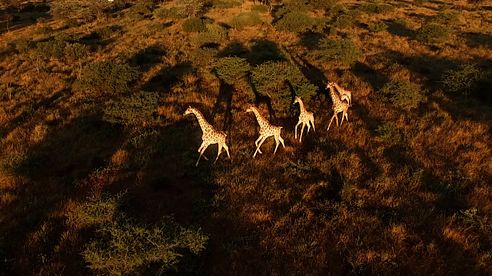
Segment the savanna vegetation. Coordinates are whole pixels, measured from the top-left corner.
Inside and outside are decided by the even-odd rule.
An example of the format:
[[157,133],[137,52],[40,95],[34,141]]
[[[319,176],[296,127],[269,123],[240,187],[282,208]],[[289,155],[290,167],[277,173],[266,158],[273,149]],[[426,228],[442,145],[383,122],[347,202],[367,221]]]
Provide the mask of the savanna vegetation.
[[[125,0],[103,1],[75,0],[0,1],[0,275],[177,274],[218,275],[343,275],[347,274],[492,275],[492,1],[281,0],[275,1],[221,0]],[[198,108],[217,129],[226,132],[232,158],[206,161],[195,167],[201,133],[195,118],[182,116],[189,105]],[[273,155],[273,138],[262,146],[263,153],[252,159],[259,130],[253,115],[244,111],[254,103],[273,124],[281,125],[286,146]],[[348,124],[325,131],[332,112],[326,84],[332,80],[353,92]],[[316,129],[300,143],[293,138],[299,107],[292,104],[295,95],[300,96],[309,110],[315,113]],[[213,160],[217,148],[211,145],[205,154]]]

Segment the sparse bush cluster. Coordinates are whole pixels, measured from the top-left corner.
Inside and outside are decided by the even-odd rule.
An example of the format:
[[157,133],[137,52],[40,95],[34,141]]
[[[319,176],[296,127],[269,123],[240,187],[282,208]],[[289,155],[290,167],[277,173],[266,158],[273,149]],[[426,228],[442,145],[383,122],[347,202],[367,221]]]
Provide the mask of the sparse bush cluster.
[[430,44],[442,44],[448,41],[450,34],[449,29],[444,26],[438,24],[432,23],[426,23],[417,31],[416,38],[419,41],[423,43]]
[[363,3],[357,8],[361,11],[368,13],[373,13],[377,14],[390,12],[394,10],[394,8],[392,5],[380,3]]
[[118,64],[112,61],[103,61],[90,64],[83,68],[81,75],[74,84],[74,89],[81,92],[91,92],[103,95],[108,94],[119,94],[129,92],[129,84],[135,80],[138,75],[135,69],[126,64]]
[[453,93],[459,93],[464,95],[468,95],[471,92],[477,88],[479,81],[483,78],[483,74],[480,70],[477,65],[473,64],[464,64],[453,70],[446,71],[443,75],[442,82],[445,88],[449,91]]
[[311,28],[317,23],[315,19],[303,12],[293,11],[295,12],[289,12],[285,14],[279,19],[274,24],[275,28],[281,31],[302,32],[307,30]]
[[192,39],[194,43],[198,46],[202,46],[210,44],[218,44],[222,43],[225,38],[226,40],[227,34],[227,30],[221,26],[214,24],[212,24],[207,26],[207,31],[198,34]]
[[388,27],[384,22],[378,21],[380,22],[373,23],[369,25],[369,30],[373,32],[380,32],[385,31]]
[[261,19],[259,17],[257,12],[251,11],[253,12],[243,12],[233,17],[229,23],[233,28],[240,30],[245,28],[246,27],[254,26],[262,23]]
[[397,107],[408,110],[413,109],[418,107],[420,103],[424,101],[425,97],[424,93],[420,87],[416,84],[412,82],[400,80],[394,80],[384,85],[380,92],[386,100],[390,102]]
[[[294,93],[304,99],[307,99],[316,94],[317,91],[317,87],[310,83],[299,70],[298,68],[284,61],[270,61],[259,65],[252,70],[252,80],[254,85],[259,93],[270,96],[272,99],[274,104],[278,105],[282,111],[287,112],[292,102],[292,94]],[[294,91],[290,91],[290,88],[288,84],[290,84]]]
[[145,225],[135,222],[119,211],[119,199],[112,197],[93,200],[80,206],[68,215],[68,224],[76,224],[80,228],[94,227],[96,232],[96,237],[86,245],[82,255],[91,270],[97,273],[104,273],[117,275],[126,274],[149,269],[151,265],[157,264],[161,273],[177,264],[184,254],[189,253],[197,254],[204,250],[208,238],[198,230],[188,229],[180,226],[169,217],[163,219],[155,225]]
[[188,32],[203,32],[207,30],[207,28],[204,20],[200,18],[194,17],[193,17],[186,19],[183,23],[183,31]]
[[218,77],[227,83],[232,85],[247,75],[250,69],[248,62],[244,59],[239,57],[225,57],[219,59],[214,66],[214,70]]
[[51,12],[54,18],[66,19],[67,18],[75,19],[84,22],[89,22],[94,20],[98,17],[102,16],[108,11],[112,11],[117,9],[126,4],[120,1],[109,2],[111,1],[100,1],[78,0],[58,0],[56,1],[50,1]]
[[110,101],[104,110],[104,120],[112,123],[124,125],[137,125],[148,124],[156,120],[153,116],[157,109],[159,96],[158,93],[152,92],[140,92],[118,99]]
[[360,55],[360,52],[357,46],[349,39],[331,39],[325,38],[319,42],[315,50],[311,54],[317,59],[321,61],[328,62],[334,62],[342,66],[350,66],[357,61]]

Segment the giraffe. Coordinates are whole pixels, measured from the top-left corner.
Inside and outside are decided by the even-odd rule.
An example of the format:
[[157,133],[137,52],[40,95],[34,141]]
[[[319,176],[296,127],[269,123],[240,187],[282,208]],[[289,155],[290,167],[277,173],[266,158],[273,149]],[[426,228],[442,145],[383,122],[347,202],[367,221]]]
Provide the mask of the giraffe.
[[[198,150],[200,154],[195,166],[198,166],[200,159],[209,145],[214,144],[218,144],[218,149],[217,156],[214,162],[215,163],[218,159],[220,155],[223,147],[224,148],[230,160],[229,148],[226,144],[226,135],[223,131],[219,131],[215,130],[213,126],[208,123],[201,112],[195,108],[193,108],[190,105],[183,115],[194,114],[196,117],[202,131],[202,143]],[[208,160],[205,156],[203,157]]]
[[256,149],[254,153],[253,158],[255,157],[257,153],[263,154],[260,149],[262,144],[268,137],[273,136],[275,140],[276,144],[274,151],[274,155],[276,152],[280,142],[285,149],[284,139],[281,136],[281,131],[282,127],[273,125],[268,122],[259,112],[256,107],[252,106],[245,111],[248,112],[253,112],[260,127],[259,131],[260,135],[258,139],[255,141]]
[[305,126],[307,126],[307,132],[308,134],[311,127],[312,126],[315,132],[314,117],[313,113],[306,110],[304,105],[300,97],[296,96],[293,104],[297,103],[299,104],[300,114],[299,116],[299,120],[295,127],[295,139],[297,139],[297,129],[302,123],[301,133],[300,131],[299,141],[302,142],[302,137],[303,131]]
[[348,115],[347,110],[348,112],[349,105],[347,102],[341,101],[341,100],[335,90],[335,85],[333,82],[329,82],[327,86],[328,87],[330,91],[330,95],[333,102],[333,108],[334,114],[331,119],[328,127],[327,129],[328,131],[334,118],[336,118],[336,122],[338,127],[338,119],[337,115],[342,112],[342,117],[340,125],[341,126],[343,122],[343,120],[345,117],[348,123]]
[[350,107],[351,105],[351,91],[340,87],[337,83],[334,83],[334,85],[336,89],[340,95],[340,97],[341,101],[342,101],[346,100]]

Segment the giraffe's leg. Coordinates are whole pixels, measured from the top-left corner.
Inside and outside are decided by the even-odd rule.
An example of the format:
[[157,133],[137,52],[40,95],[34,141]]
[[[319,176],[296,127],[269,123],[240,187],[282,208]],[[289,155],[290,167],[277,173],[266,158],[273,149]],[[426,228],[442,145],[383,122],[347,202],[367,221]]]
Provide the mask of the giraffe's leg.
[[255,141],[255,145],[258,149],[258,151],[261,155],[262,153],[261,151],[258,147],[258,145],[261,140],[263,137],[261,134],[258,139]]
[[344,113],[342,113],[341,121],[340,126],[341,127],[343,123],[344,117]]
[[279,140],[281,143],[284,149],[285,147],[284,140],[279,134]]
[[314,118],[315,117],[311,118],[310,123],[312,125],[314,133],[315,131],[315,127]]
[[346,111],[344,114],[345,118],[346,116],[346,120],[348,123],[348,114]]
[[295,129],[295,139],[297,139],[297,129],[300,124],[301,124],[301,121],[300,121],[296,124]]
[[215,164],[219,157],[221,153],[223,145],[222,143],[217,143],[218,147],[218,148],[217,156],[214,162],[214,164]]
[[304,129],[306,125],[306,123],[303,123],[302,126],[300,136],[300,142],[302,142],[302,137]]
[[263,143],[266,138],[267,137],[263,137],[262,135],[262,140],[260,141],[254,154],[253,157],[254,158],[259,151],[260,153],[261,154],[260,148],[262,143]]
[[231,158],[229,153],[229,149],[227,145],[226,146],[225,142],[223,146],[227,154],[229,159]]
[[[279,144],[279,140],[277,135],[274,135],[274,137],[276,144],[274,151],[274,155],[275,154],[278,148]],[[301,134],[302,136],[302,131]]]
[[[198,159],[195,165],[196,166],[198,166],[200,159],[205,151],[209,144],[206,144],[202,149],[202,151],[201,151]],[[205,156],[204,157],[205,159]]]
[[331,119],[328,127],[327,129],[328,131],[330,127],[334,118],[336,117],[336,114],[334,114]]
[[338,117],[338,113],[335,113],[335,117],[337,126],[339,127],[340,126],[339,123]]
[[[203,149],[203,147],[207,146],[206,142],[204,140],[198,150],[199,154]],[[202,157],[206,160],[207,160],[209,159],[205,156]]]

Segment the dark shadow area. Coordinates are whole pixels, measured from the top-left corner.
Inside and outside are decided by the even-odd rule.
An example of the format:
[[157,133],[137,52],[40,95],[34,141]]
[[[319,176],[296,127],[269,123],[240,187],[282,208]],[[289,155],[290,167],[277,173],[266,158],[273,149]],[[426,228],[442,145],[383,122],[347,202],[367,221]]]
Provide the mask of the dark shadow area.
[[253,66],[261,64],[268,61],[279,61],[285,59],[281,52],[276,43],[268,40],[254,40],[250,41],[251,45],[249,54],[247,57],[248,62]]
[[311,50],[316,49],[319,43],[325,36],[321,33],[310,31],[306,32],[304,32],[300,34],[300,44],[305,47]]
[[415,32],[396,20],[387,21],[386,19],[385,24],[388,26],[387,31],[392,34],[398,36],[412,38],[416,37],[415,36]]
[[326,87],[328,81],[323,71],[310,63],[306,60],[299,56],[291,55],[292,59],[291,59],[305,77],[312,83],[318,87],[317,94],[318,99],[320,99],[322,94],[323,95],[328,98],[328,93]]
[[143,86],[143,90],[148,91],[153,91],[161,93],[168,93],[174,85],[176,85],[186,73],[189,73],[194,71],[193,65],[189,62],[185,62],[183,63],[179,63],[174,66],[170,67],[164,67],[153,77],[145,84]]
[[248,74],[247,81],[251,88],[255,96],[255,105],[265,104],[267,107],[269,112],[269,116],[270,120],[276,120],[275,110],[274,110],[271,102],[271,98],[258,92],[258,91],[252,80],[252,76]]
[[124,31],[122,26],[118,25],[113,25],[111,26],[107,26],[96,30],[91,32],[91,33],[86,35],[79,38],[79,42],[93,47],[98,46],[105,46],[115,41],[115,36],[121,35]]
[[58,92],[47,98],[32,104],[30,109],[23,112],[14,119],[10,120],[8,124],[0,126],[0,137],[4,138],[5,136],[17,127],[27,121],[33,113],[35,113],[39,109],[52,107],[51,106],[55,103],[59,101],[69,94],[71,92],[68,90],[63,90]]
[[482,47],[492,48],[492,35],[481,33],[477,33],[469,32],[464,34],[465,38],[466,38],[467,44],[470,47],[477,47],[484,46]]
[[[62,129],[54,130],[39,144],[30,148],[22,162],[15,169],[17,175],[24,176],[26,183],[17,187],[16,198],[6,208],[12,212],[3,215],[10,223],[0,227],[2,233],[9,237],[6,245],[7,255],[16,260],[3,268],[3,272],[17,274],[29,274],[39,269],[43,261],[39,256],[44,255],[46,260],[58,257],[54,247],[59,243],[65,221],[52,214],[59,211],[69,199],[79,198],[84,195],[79,190],[77,182],[87,177],[95,170],[105,166],[113,153],[120,145],[122,141],[122,133],[120,129],[103,122],[98,117],[79,117]],[[48,226],[48,232],[44,234],[42,241],[37,241],[31,236],[44,227]],[[78,267],[82,262],[80,255],[76,256],[78,264],[68,270],[83,271],[84,267]]]
[[1,10],[0,11],[0,34],[5,32],[23,28],[32,25],[36,23],[38,19],[42,18],[47,19],[51,18],[51,15],[49,14],[50,8],[47,3],[32,3],[29,2],[21,4],[17,7],[11,7]]
[[218,53],[217,57],[245,57],[249,54],[249,50],[240,42],[231,42],[223,49]]
[[[230,134],[231,129],[233,121],[232,120],[232,106],[234,87],[226,82],[219,78],[220,85],[219,88],[219,94],[214,105],[212,113],[212,121],[213,121],[217,113],[222,113],[222,109],[224,115],[223,130]],[[222,108],[222,103],[225,103],[225,108]]]
[[129,59],[129,64],[134,67],[139,67],[141,71],[146,71],[156,64],[161,63],[162,57],[166,55],[166,50],[160,46],[154,45],[141,50],[131,57]]
[[386,76],[364,63],[358,62],[356,64],[351,67],[351,72],[371,85],[374,91],[377,91],[381,89],[388,80]]

